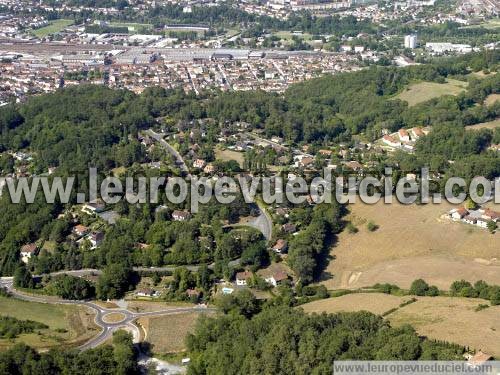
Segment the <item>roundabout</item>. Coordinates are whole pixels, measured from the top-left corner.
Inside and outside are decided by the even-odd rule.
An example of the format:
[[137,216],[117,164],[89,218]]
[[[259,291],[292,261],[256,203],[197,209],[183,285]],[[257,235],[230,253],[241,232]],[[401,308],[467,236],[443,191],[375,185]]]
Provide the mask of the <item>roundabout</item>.
[[123,322],[126,318],[126,315],[120,312],[111,312],[104,314],[102,317],[102,321],[106,323],[112,324],[119,323]]

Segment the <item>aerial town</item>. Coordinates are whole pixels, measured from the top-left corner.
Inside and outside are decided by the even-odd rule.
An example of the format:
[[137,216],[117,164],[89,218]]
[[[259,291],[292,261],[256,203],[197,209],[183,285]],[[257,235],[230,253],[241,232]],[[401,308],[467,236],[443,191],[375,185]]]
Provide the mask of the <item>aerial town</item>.
[[[63,2],[58,7],[52,3],[34,2],[27,8],[20,7],[17,1],[1,0],[0,4],[5,10],[0,16],[0,103],[6,103],[10,100],[23,100],[26,95],[50,92],[62,87],[82,83],[100,84],[128,89],[139,93],[149,86],[156,85],[199,93],[205,90],[256,90],[283,92],[291,84],[323,75],[354,71],[369,65],[393,63],[399,66],[415,65],[424,56],[463,54],[485,48],[494,48],[495,43],[487,39],[482,45],[429,40],[421,41],[417,35],[402,35],[389,30],[380,36],[364,32],[338,36],[331,34],[314,34],[301,30],[274,33],[266,32],[251,35],[248,30],[228,27],[216,29],[206,24],[162,24],[161,28],[153,25],[112,20],[121,12],[114,7],[94,8]],[[433,1],[410,1],[384,5],[343,2],[268,2],[261,6],[248,1],[240,4],[245,12],[271,17],[287,18],[292,12],[302,9],[317,11],[336,10],[335,16],[341,18],[352,17],[359,21],[370,20],[376,24],[394,23],[412,13],[414,22],[431,26],[450,22],[462,25],[469,25],[499,13],[493,0],[484,0],[440,13],[426,12],[427,7],[433,6]],[[94,16],[80,23],[66,19],[53,21],[43,14],[88,14]],[[159,6],[157,1],[131,2],[132,9],[140,14],[147,14]],[[182,13],[188,16],[200,6],[213,7],[216,3],[194,1],[183,3]],[[400,51],[394,54],[394,47]]]
[[[456,374],[500,372],[500,243],[500,0],[0,0],[0,293],[0,375],[109,374],[342,374],[373,373],[373,365],[395,361],[413,365],[457,363]],[[364,371],[340,367],[355,361]],[[400,375],[430,372],[424,367]]]

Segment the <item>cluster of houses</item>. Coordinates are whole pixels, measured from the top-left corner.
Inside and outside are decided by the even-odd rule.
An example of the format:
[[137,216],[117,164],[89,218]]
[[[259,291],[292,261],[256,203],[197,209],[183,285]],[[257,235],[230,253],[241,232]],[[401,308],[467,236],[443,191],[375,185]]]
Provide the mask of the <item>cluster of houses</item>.
[[[101,245],[104,240],[105,235],[103,231],[99,230],[93,230],[89,227],[81,224],[74,213],[73,218],[73,222],[74,226],[71,229],[71,233],[66,238],[67,243],[75,243],[79,246],[82,246],[87,241],[90,245],[90,249],[95,249]],[[38,255],[42,247],[36,243],[28,243],[20,247],[20,258],[24,263],[28,263],[30,259]],[[99,199],[82,205],[81,212],[92,216],[94,215],[98,215],[105,210],[105,203]],[[62,213],[60,217],[64,216]]]
[[471,225],[475,225],[482,228],[488,228],[488,223],[492,221],[496,223],[500,220],[500,213],[496,211],[492,210],[488,208],[484,209],[480,208],[475,210],[471,209],[467,209],[464,207],[459,207],[461,208],[449,210],[448,217],[453,220],[463,222]]
[[430,128],[415,127],[410,129],[401,129],[397,132],[390,134],[386,130],[381,140],[384,145],[388,146],[393,149],[401,149],[405,151],[412,152],[414,149],[416,141],[420,138],[426,135],[430,132]]
[[94,249],[101,245],[101,244],[104,239],[104,233],[101,231],[91,231],[90,228],[80,224],[79,224],[72,228],[72,234],[74,235],[73,239],[76,239],[76,243],[80,245],[85,241],[89,241],[90,245],[91,245],[91,249]]
[[186,211],[178,210],[174,210],[176,211],[173,211],[171,216],[174,221],[185,221],[190,220],[192,216],[190,212]]
[[[89,241],[91,249],[95,249],[100,246],[104,239],[104,232],[96,230],[94,231],[90,228],[80,224],[76,224],[72,229],[71,234],[66,238],[70,242],[75,242],[81,246],[84,241]],[[39,254],[41,247],[36,243],[28,243],[21,246],[20,251],[20,258],[22,262],[27,263],[33,258]]]
[[[257,276],[263,279],[270,285],[273,287],[276,287],[282,283],[290,279],[289,274],[286,269],[283,265],[279,263],[275,263],[268,267],[268,268],[257,271]],[[236,274],[235,280],[236,286],[247,286],[254,277],[254,273],[250,272],[249,270],[245,270]]]

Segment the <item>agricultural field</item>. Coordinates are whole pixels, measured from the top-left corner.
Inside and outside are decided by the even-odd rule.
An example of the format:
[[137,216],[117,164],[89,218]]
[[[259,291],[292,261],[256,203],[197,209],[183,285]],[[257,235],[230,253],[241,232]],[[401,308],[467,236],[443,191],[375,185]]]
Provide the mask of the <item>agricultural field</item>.
[[170,315],[153,317],[144,317],[137,320],[138,324],[142,327],[145,332],[145,341],[152,345],[152,351],[159,354],[174,353],[180,352],[185,350],[184,340],[189,333],[193,332],[197,321],[202,314],[193,312],[191,313],[182,313]]
[[48,35],[56,33],[61,31],[65,28],[72,25],[74,22],[73,20],[65,19],[60,19],[52,21],[51,20],[50,24],[44,27],[37,29],[33,30],[33,33],[36,37],[41,38],[48,36]]
[[411,84],[402,92],[395,97],[396,98],[407,102],[409,106],[414,106],[425,101],[445,95],[457,95],[465,90],[467,86],[466,82],[456,80],[452,79],[448,79],[447,82],[442,84],[433,82],[423,82]]
[[496,102],[500,101],[500,94],[491,94],[485,99],[485,103],[488,107]]
[[494,129],[498,127],[500,127],[500,119],[498,119],[491,121],[469,126],[466,127],[467,130],[471,130],[490,129]]
[[479,311],[475,311],[479,304],[490,304],[486,301],[478,299],[440,297],[417,297],[418,301],[403,307],[386,317],[394,327],[404,324],[410,324],[416,329],[418,333],[433,339],[443,340],[482,350],[496,357],[500,356],[500,306],[492,306]]
[[353,293],[338,297],[319,300],[308,303],[300,306],[306,313],[320,313],[324,312],[328,313],[347,312],[361,311],[362,310],[368,311],[378,315],[381,315],[390,310],[397,307],[402,303],[412,298],[410,297],[403,297],[386,294],[376,293]]
[[4,339],[0,340],[0,350],[11,346],[16,343],[21,342],[39,349],[46,349],[59,346],[72,347],[80,345],[99,332],[99,328],[93,323],[95,314],[89,310],[82,307],[70,305],[57,305],[23,301],[13,298],[0,297],[0,315],[13,317],[22,320],[32,320],[46,324],[50,328],[39,330],[40,333],[23,334],[15,339],[11,340]]
[[[388,282],[408,289],[413,280],[420,278],[446,291],[454,280],[462,278],[472,282],[482,279],[492,284],[500,284],[500,233],[492,234],[485,230],[474,226],[450,221],[440,217],[454,207],[449,203],[407,206],[397,203],[385,206],[382,201],[375,205],[368,205],[358,202],[349,206],[350,212],[347,218],[359,229],[358,233],[342,232],[330,253],[330,261],[322,277],[322,282],[328,289],[354,289],[371,286],[375,284]],[[370,220],[380,227],[374,232],[368,231],[367,224]]]
[[237,161],[241,168],[243,166],[244,160],[244,154],[240,152],[226,149],[225,150],[219,149],[221,148],[216,148],[215,152],[216,156],[216,160],[217,159],[225,161],[233,160]]
[[476,349],[480,349],[492,355],[499,356],[500,352],[500,306],[492,306],[479,311],[475,311],[479,304],[485,304],[490,305],[488,301],[478,299],[451,297],[416,297],[417,301],[403,306],[399,305],[413,297],[408,296],[400,297],[378,293],[357,293],[316,301],[300,306],[306,312],[314,312],[319,313],[323,312],[332,313],[343,311],[347,312],[365,310],[378,314],[382,314],[392,309],[396,309],[384,317],[394,326],[399,326],[405,324],[411,324],[419,334],[434,339],[452,342]]

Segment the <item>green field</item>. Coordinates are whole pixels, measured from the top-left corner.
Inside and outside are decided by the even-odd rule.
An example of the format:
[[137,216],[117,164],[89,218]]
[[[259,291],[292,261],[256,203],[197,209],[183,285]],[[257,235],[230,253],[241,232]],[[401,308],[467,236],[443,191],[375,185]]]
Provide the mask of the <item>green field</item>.
[[396,96],[396,98],[407,102],[409,106],[413,106],[431,99],[446,95],[457,95],[465,90],[467,86],[466,82],[456,80],[452,79],[448,79],[447,82],[442,84],[433,82],[422,82],[411,84],[402,92]]
[[216,159],[226,161],[233,160],[237,161],[241,168],[243,166],[244,160],[244,154],[241,152],[225,149],[223,150],[219,148],[215,149]]
[[39,349],[44,349],[57,346],[75,346],[81,344],[89,338],[97,334],[98,329],[93,322],[93,314],[89,311],[77,306],[48,304],[22,301],[14,298],[10,298],[0,297],[0,315],[14,317],[21,320],[32,320],[46,324],[50,328],[40,330],[34,333],[21,335],[14,340],[0,339],[0,350],[9,347],[18,342],[22,342]]
[[312,35],[308,33],[296,34],[291,33],[293,32],[287,31],[279,31],[274,33],[273,34],[273,35],[279,38],[287,41],[291,41],[293,37],[294,36],[298,37],[298,38],[303,40],[308,41],[312,39]]
[[73,20],[63,19],[53,20],[49,25],[38,29],[33,30],[33,34],[39,38],[42,38],[47,36],[61,31],[65,28],[73,24],[74,22]]

